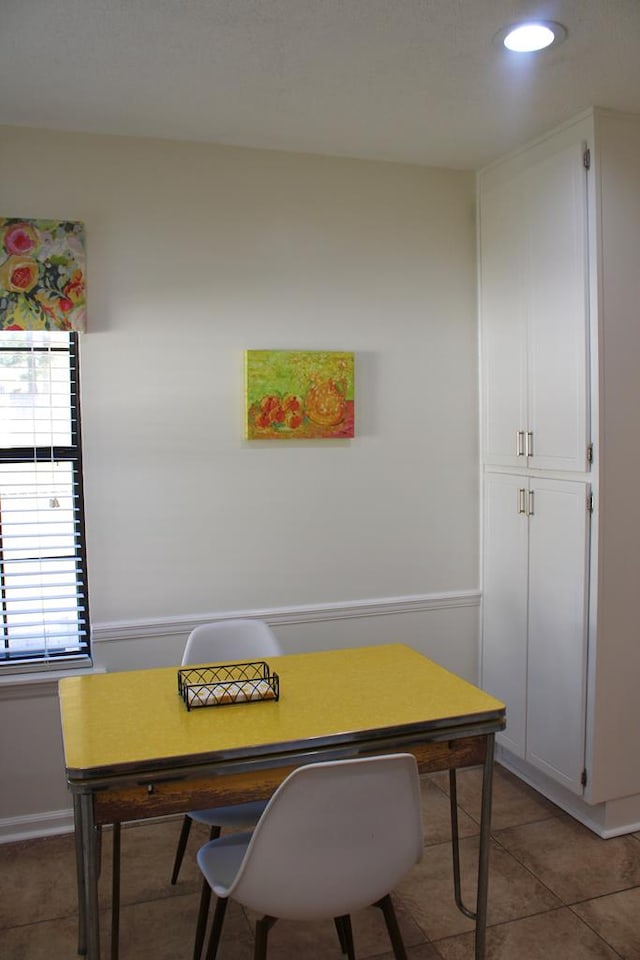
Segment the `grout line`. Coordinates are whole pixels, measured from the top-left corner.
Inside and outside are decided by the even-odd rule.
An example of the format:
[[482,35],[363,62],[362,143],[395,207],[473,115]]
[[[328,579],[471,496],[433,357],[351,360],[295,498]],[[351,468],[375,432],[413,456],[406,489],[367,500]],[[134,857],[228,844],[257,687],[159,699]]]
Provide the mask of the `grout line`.
[[[600,931],[593,926],[589,921],[577,914],[573,908],[576,904],[571,905],[566,906],[578,920],[587,927],[609,948],[622,960],[626,958],[602,935]],[[602,899],[600,897],[591,899]],[[582,902],[589,902],[587,901],[579,901]],[[604,896],[611,896],[609,894]]]
[[[602,935],[573,911],[569,905],[564,904],[546,911],[541,911],[522,917],[515,918],[498,922],[487,926],[487,935],[492,930],[508,926],[537,917],[545,916],[552,913],[558,913],[563,910],[571,912],[576,919],[598,937],[599,940],[621,960],[625,960],[624,955],[620,954]],[[458,934],[448,937],[443,937],[436,941],[431,941],[433,946],[438,950],[438,944],[459,939],[473,937],[473,931]],[[439,950],[438,955],[443,956]]]
[[582,899],[573,901],[566,904],[571,908],[582,904],[605,899],[616,895],[622,893],[637,889],[640,890],[640,884],[633,884],[590,897],[586,897]]

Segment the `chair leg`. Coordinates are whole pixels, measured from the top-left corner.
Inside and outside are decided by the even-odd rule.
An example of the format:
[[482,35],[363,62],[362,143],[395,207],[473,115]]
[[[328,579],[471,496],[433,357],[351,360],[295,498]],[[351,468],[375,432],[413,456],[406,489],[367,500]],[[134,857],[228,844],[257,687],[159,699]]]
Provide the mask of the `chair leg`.
[[121,843],[121,824],[118,822],[113,824],[113,849],[112,872],[111,918],[111,950],[110,954],[111,960],[118,960],[119,950],[120,893],[120,865]]
[[192,821],[187,813],[183,819],[181,830],[176,851],[170,884],[175,885],[177,881],[180,869],[186,848]]
[[407,956],[394,909],[392,900],[390,895],[387,895],[375,904],[382,910],[390,940],[392,945],[394,956],[398,960],[407,960]]
[[[266,960],[267,954],[267,945],[268,933],[270,929],[276,922],[276,918],[266,916],[256,922],[255,942],[254,951],[254,960]],[[207,957],[207,960],[212,960],[212,958]]]
[[215,960],[221,936],[223,924],[228,903],[228,898],[218,898],[216,904],[211,932],[206,956],[206,960]]
[[[200,960],[205,938],[211,895],[211,889],[207,881],[203,877],[200,903],[194,945],[193,960]],[[212,826],[210,833],[210,840],[217,839],[221,832],[219,826]]]
[[[178,842],[170,884],[175,885],[177,881],[179,873],[186,849],[192,823],[191,818],[187,813],[183,820],[180,836]],[[219,837],[221,830],[220,826],[211,826],[209,839],[213,840]]]
[[339,937],[342,954],[347,956],[348,960],[356,960],[355,955],[354,945],[351,921],[349,914],[340,917],[334,918],[334,923]]
[[193,956],[193,960],[200,960],[204,943],[210,903],[211,895],[211,889],[207,881],[203,879],[194,945]]

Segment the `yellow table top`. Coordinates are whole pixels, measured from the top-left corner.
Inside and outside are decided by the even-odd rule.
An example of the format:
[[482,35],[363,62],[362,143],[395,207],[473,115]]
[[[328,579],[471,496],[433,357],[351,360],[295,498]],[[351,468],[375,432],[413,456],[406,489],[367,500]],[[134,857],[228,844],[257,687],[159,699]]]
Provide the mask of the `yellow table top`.
[[66,768],[70,779],[84,778],[94,770],[103,772],[129,764],[169,761],[173,758],[201,756],[350,733],[432,723],[449,719],[494,716],[505,710],[502,703],[408,647],[398,644],[269,657],[268,664],[280,677],[280,700],[199,708],[188,711],[177,692],[177,667],[163,668],[64,678],[59,685]]

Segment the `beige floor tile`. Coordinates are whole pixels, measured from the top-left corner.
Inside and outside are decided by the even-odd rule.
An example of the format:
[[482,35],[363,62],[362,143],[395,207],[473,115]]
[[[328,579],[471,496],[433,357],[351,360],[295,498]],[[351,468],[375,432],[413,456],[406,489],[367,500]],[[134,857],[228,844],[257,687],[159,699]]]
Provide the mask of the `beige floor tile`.
[[[495,796],[498,825],[492,847],[487,960],[640,960],[640,833],[604,841],[543,800],[506,772],[497,767]],[[208,838],[207,829],[195,823],[178,886],[168,883],[181,823],[176,820],[125,825],[122,837],[122,875],[121,960],[191,960],[200,885],[195,853]],[[77,960],[76,882],[73,837],[68,835],[0,846],[0,951],[3,960]],[[473,924],[460,914],[453,901],[448,790],[448,777],[437,774],[423,778],[422,789],[426,833],[424,859],[398,888],[394,897],[409,960],[473,960]],[[277,924],[270,936],[270,960],[340,958],[338,941],[331,921],[319,924]],[[463,897],[473,906],[477,863],[480,771],[472,768],[459,776]],[[375,907],[353,917],[358,957],[394,960],[382,917]],[[230,905],[218,960],[253,960],[253,925],[238,904]],[[105,830],[101,887],[103,951],[108,958],[111,833]]]
[[[197,907],[196,896],[174,897],[168,902],[155,902],[123,907],[120,947],[120,960],[192,960],[194,920]],[[60,920],[46,921],[8,929],[0,936],[0,956],[5,960],[77,960],[77,925],[74,916]],[[325,924],[299,925],[299,930],[285,932],[279,943],[276,938],[277,924],[270,937],[269,960],[317,960],[341,959],[341,955],[336,934],[330,922]],[[253,960],[253,940],[242,913],[229,911],[217,960]],[[376,956],[377,960],[393,960],[383,928],[376,940],[375,929],[363,930],[363,918],[355,917],[354,926],[358,957]],[[423,942],[411,945],[405,940],[409,960],[440,960],[434,948]],[[106,930],[108,919],[106,913],[103,917],[102,955],[109,958],[109,945]],[[326,927],[321,937],[317,936],[319,926]],[[402,930],[406,938],[406,924]]]
[[[566,908],[488,928],[486,960],[618,960],[617,954],[592,931]],[[474,939],[472,933],[437,942],[435,946],[444,960],[474,960]]]
[[[397,897],[415,919],[429,940],[436,940],[474,929],[473,923],[461,914],[454,902],[452,860],[450,843],[425,847],[423,860],[397,888]],[[560,901],[504,850],[492,843],[490,862],[489,899],[489,923],[498,923],[561,906]],[[475,909],[475,899],[478,845],[477,837],[461,840],[461,869],[463,901],[469,909]]]
[[[268,953],[270,960],[287,960],[294,957],[303,957],[307,960],[321,960],[321,958],[340,958],[341,951],[335,927],[330,920],[303,922],[281,920],[270,930]],[[357,951],[361,950],[357,933],[354,929],[354,939]],[[383,947],[377,952],[382,952]]]
[[[560,809],[497,763],[494,768],[492,799],[492,829],[495,830],[557,816],[561,813]],[[481,806],[482,770],[479,766],[457,772],[457,793],[458,805],[471,817],[479,823]],[[449,794],[449,778],[448,773],[435,774],[437,784]]]
[[[425,844],[431,844],[444,842],[451,839],[451,820],[449,799],[435,780],[432,774],[421,778],[422,807],[425,838]],[[459,808],[458,815],[459,836],[464,837],[478,834],[480,825]]]
[[3,931],[0,935],[0,955],[5,960],[77,960],[77,921],[73,916],[61,919],[29,924],[25,926],[17,926]]
[[640,960],[640,887],[631,889],[574,905],[571,909],[592,928],[626,960]]
[[66,917],[74,914],[77,908],[77,895],[74,840],[72,835],[68,834],[31,841],[23,841],[0,845],[0,928]]
[[[440,956],[433,945],[425,943],[419,945],[407,948],[407,952],[408,960],[440,960]],[[391,953],[383,956],[380,960],[394,960],[394,955]]]
[[[383,951],[392,950],[387,930],[381,910],[375,907],[370,907],[354,914],[352,918],[352,925],[358,956],[367,957],[379,954]],[[397,897],[393,896],[393,903],[405,948],[425,943],[424,933],[413,917],[406,909],[404,905]]]
[[622,836],[604,840],[567,815],[550,820],[538,822],[494,832],[496,840],[567,904],[598,897],[640,884],[640,845],[632,836]]
[[[180,822],[176,820],[124,824],[121,831],[121,903],[125,904],[164,897],[178,896],[195,892],[200,889],[201,877],[195,857],[200,846],[208,840],[208,830],[203,825],[194,823],[177,885],[171,886],[170,880],[180,826]],[[112,833],[110,827],[103,832],[103,862],[100,880],[101,903],[105,906],[110,904],[112,852]]]
[[[428,943],[423,943],[418,945],[406,948],[406,951],[408,960],[441,960],[441,956],[436,950],[434,946]],[[394,955],[392,952],[377,956],[375,960],[394,960]]]
[[[440,955],[432,944],[428,943],[419,943],[410,948],[405,944],[407,960],[442,960]],[[299,953],[287,953],[277,959],[280,960],[307,960],[306,954],[303,959]],[[321,958],[328,960],[335,957],[335,960],[344,960],[343,956],[334,948],[333,953],[323,953]],[[375,960],[395,960],[393,952],[388,953],[375,953]],[[361,956],[363,959],[368,955],[361,953],[358,942],[356,944],[356,957],[360,960]],[[271,954],[268,959],[271,960]]]
[[[192,894],[125,906],[122,911],[120,945],[120,960],[191,960],[193,952],[193,942],[200,895]],[[238,907],[228,910],[217,960],[252,960],[253,948],[251,929],[242,911]]]
[[[191,960],[200,898],[199,893],[154,900],[122,906],[119,946],[120,960]],[[237,904],[231,903],[228,910],[217,960],[250,960],[253,955],[253,939],[252,930],[242,909]],[[103,956],[109,958],[111,911],[104,911],[101,916],[101,937]]]
[[[305,960],[323,960],[334,956],[340,959],[341,953],[338,937],[332,920],[302,922],[281,920],[269,932],[269,960],[288,960],[299,957]],[[378,957],[391,951],[391,946],[381,910],[373,907],[353,913],[352,924],[355,948],[358,958]],[[422,931],[402,905],[394,900],[397,917],[404,943],[407,948],[424,945],[425,939]],[[438,956],[432,952],[425,954],[426,958]]]

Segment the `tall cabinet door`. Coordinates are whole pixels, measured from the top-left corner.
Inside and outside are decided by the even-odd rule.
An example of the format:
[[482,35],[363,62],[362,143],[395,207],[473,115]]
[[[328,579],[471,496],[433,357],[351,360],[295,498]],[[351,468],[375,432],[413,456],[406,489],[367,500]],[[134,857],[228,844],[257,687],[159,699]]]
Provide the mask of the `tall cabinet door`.
[[480,304],[483,428],[483,461],[488,465],[582,472],[587,469],[588,422],[587,393],[588,345],[587,173],[583,163],[584,144],[580,139],[552,151],[530,166],[480,180]]
[[587,465],[588,421],[587,398],[588,342],[586,172],[583,163],[584,145],[578,141],[535,164],[527,173],[528,213],[527,243],[528,343],[528,368],[527,429],[531,434],[529,465],[542,470],[584,471]]
[[528,543],[528,524],[523,509],[523,495],[528,480],[520,476],[486,472],[484,486],[484,513],[483,594],[482,687],[506,704],[506,730],[498,735],[498,742],[518,756],[524,759],[526,748]]
[[533,502],[529,519],[529,589],[526,759],[531,763],[575,793],[581,794],[585,743],[589,521],[587,498],[590,488],[586,483],[560,480],[532,479]]

